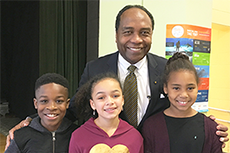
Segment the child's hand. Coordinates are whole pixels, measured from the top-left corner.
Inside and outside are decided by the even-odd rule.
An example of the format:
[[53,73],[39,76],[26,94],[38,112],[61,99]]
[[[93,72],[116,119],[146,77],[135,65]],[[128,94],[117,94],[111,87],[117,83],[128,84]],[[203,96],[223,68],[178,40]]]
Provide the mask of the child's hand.
[[25,126],[28,126],[30,123],[32,119],[33,118],[27,117],[26,119],[21,121],[20,123],[15,126],[9,131],[9,135],[7,136],[5,150],[7,149],[10,144],[10,140],[13,139],[14,139],[14,131],[15,131]]

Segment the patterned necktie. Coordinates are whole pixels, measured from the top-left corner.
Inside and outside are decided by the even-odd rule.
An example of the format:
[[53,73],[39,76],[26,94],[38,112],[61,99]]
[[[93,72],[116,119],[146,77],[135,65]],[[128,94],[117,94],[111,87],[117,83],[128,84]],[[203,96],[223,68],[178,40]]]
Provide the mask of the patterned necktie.
[[125,102],[124,106],[126,114],[129,120],[129,123],[135,127],[136,129],[137,125],[137,97],[138,93],[137,88],[137,83],[136,74],[135,76],[134,72],[136,68],[136,67],[132,65],[128,67],[128,71],[131,72],[126,76],[124,84],[124,96]]

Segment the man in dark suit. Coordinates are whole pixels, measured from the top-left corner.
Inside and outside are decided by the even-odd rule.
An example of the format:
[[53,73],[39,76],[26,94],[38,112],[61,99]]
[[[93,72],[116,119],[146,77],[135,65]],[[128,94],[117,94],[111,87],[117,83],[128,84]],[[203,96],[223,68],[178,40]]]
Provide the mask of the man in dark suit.
[[[126,6],[118,13],[116,21],[116,40],[118,51],[116,52],[97,59],[88,63],[87,64],[83,73],[80,81],[79,86],[81,86],[94,76],[101,73],[108,72],[112,72],[118,75],[123,85],[124,79],[128,74],[127,67],[130,65],[134,65],[138,68],[134,71],[136,71],[137,81],[138,87],[141,86],[138,91],[139,95],[138,102],[138,131],[142,126],[144,121],[150,116],[158,112],[163,110],[169,106],[169,102],[165,97],[163,91],[162,84],[160,79],[163,72],[166,63],[166,59],[153,54],[148,52],[151,47],[151,43],[152,35],[154,27],[154,22],[153,17],[150,12],[143,7],[138,5],[137,6]],[[129,122],[125,109],[120,115],[121,118]],[[72,113],[76,112],[72,104],[69,109]],[[126,71],[122,75],[122,71]],[[70,115],[69,111],[67,116]],[[135,24],[140,23],[142,24]]]
[[[100,73],[109,72],[113,72],[117,74],[122,84],[124,83],[125,78],[128,74],[127,68],[131,65],[137,66],[135,72],[137,78],[138,92],[138,105],[137,116],[138,124],[137,129],[141,130],[143,123],[148,117],[158,112],[163,110],[169,106],[169,103],[163,92],[163,89],[161,81],[161,74],[163,73],[166,62],[166,59],[150,53],[148,53],[151,47],[153,30],[154,28],[154,22],[153,17],[149,11],[142,6],[138,5],[128,5],[121,9],[116,18],[116,40],[118,51],[95,60],[87,63],[86,67],[80,81],[79,88],[91,78],[96,75]],[[75,108],[74,103],[73,105],[74,98],[72,98],[72,102],[67,112],[67,116],[72,120],[76,119]],[[220,130],[218,135],[224,137],[223,141],[226,142],[228,141],[227,134],[227,126],[221,125],[217,128]],[[11,139],[14,130],[24,126],[23,124],[29,124],[24,120],[10,131]],[[125,109],[120,115],[121,118],[129,122]],[[6,144],[9,145],[9,139]]]

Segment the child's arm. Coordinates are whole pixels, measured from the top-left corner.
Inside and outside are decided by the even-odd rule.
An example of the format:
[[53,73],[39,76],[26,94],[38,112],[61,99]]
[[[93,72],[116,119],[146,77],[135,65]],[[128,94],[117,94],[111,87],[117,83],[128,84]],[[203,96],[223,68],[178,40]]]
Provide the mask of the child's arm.
[[203,148],[203,152],[218,153],[222,153],[222,143],[219,139],[221,138],[217,135],[216,134],[216,128],[218,125],[217,123],[204,115],[204,121],[205,135],[205,139],[204,143],[205,141]]
[[144,128],[142,132],[142,133],[144,140],[144,152],[147,153],[151,153],[151,151],[153,151],[155,146],[151,145],[151,142],[154,140],[151,140],[155,138],[151,137],[151,133],[150,135],[149,132],[151,130],[147,129]]

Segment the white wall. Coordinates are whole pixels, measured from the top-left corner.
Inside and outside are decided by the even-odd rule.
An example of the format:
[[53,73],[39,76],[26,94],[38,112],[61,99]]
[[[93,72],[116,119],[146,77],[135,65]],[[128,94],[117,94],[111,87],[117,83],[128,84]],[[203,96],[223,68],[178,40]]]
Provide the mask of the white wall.
[[230,26],[230,0],[215,0],[213,1],[212,18],[212,22],[218,24],[226,26]]

